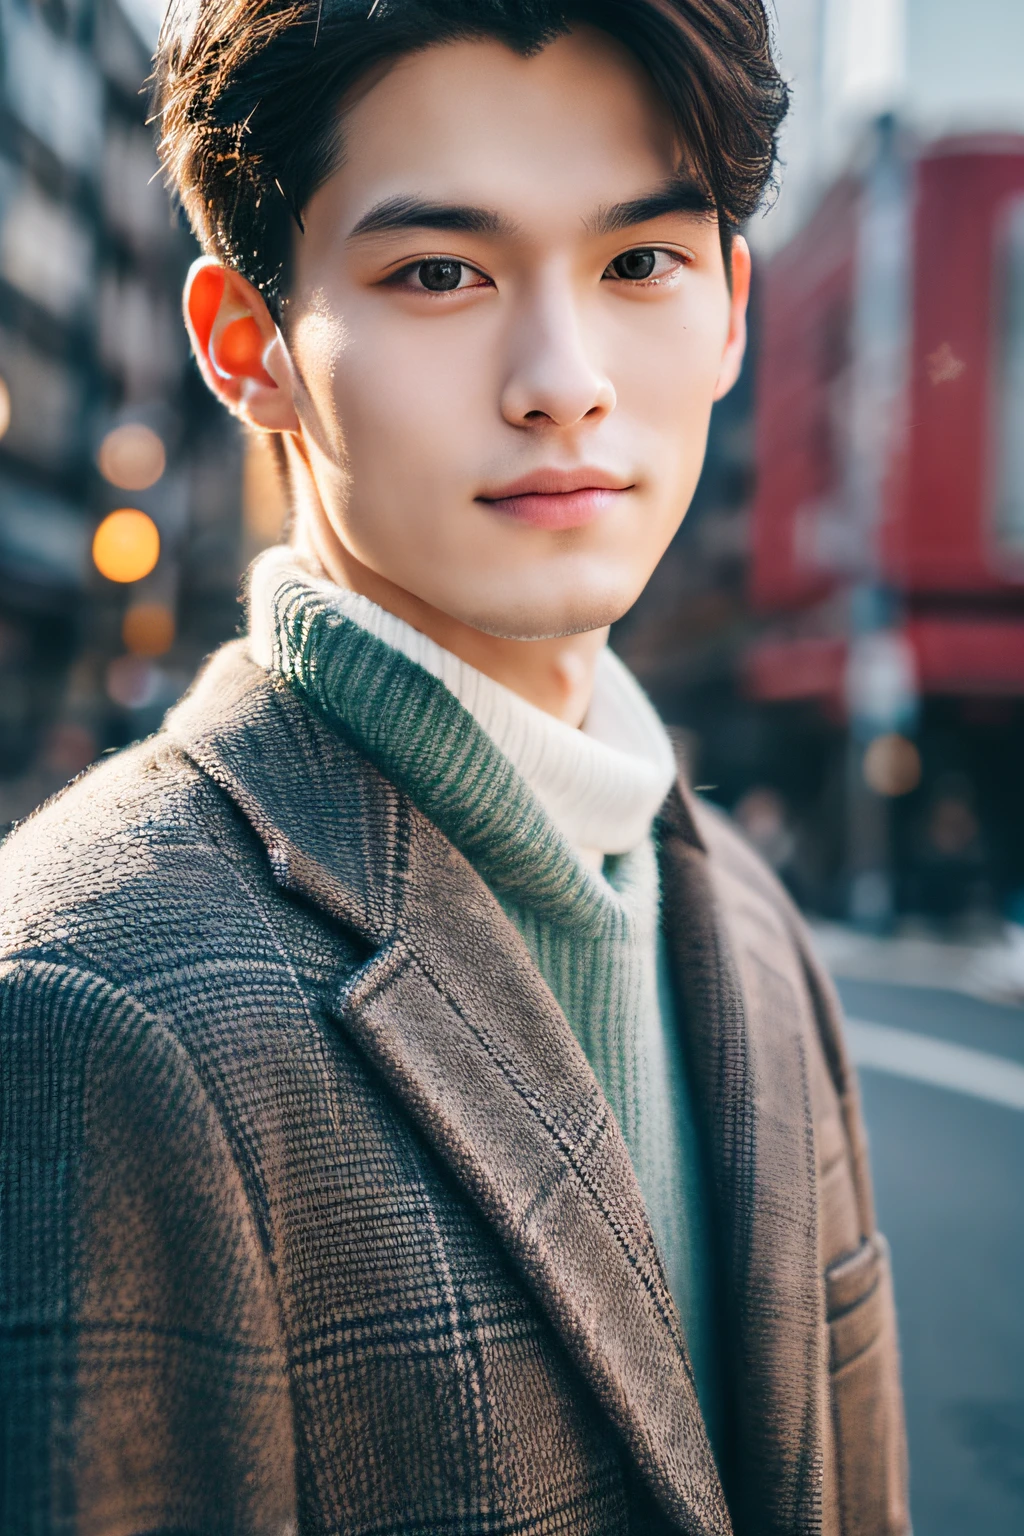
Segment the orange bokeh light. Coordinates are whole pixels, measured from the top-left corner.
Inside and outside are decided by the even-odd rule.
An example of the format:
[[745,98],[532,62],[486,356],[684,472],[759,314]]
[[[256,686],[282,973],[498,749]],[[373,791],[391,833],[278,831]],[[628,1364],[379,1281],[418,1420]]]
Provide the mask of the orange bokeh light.
[[110,513],[99,525],[93,539],[92,552],[94,563],[101,574],[111,581],[126,583],[137,581],[148,575],[156,566],[160,551],[159,533],[153,520],[145,513],[137,509],[123,508]]
[[174,643],[175,633],[175,618],[173,612],[165,603],[155,602],[132,603],[125,614],[122,625],[122,636],[127,650],[136,655],[153,658],[166,654]]

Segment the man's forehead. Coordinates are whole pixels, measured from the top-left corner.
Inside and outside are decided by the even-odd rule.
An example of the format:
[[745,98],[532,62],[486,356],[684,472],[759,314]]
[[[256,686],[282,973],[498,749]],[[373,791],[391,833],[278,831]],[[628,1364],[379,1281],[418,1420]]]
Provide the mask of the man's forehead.
[[481,205],[494,202],[497,189],[521,203],[543,194],[544,188],[577,184],[590,201],[616,202],[635,196],[673,172],[680,159],[677,130],[664,103],[628,54],[597,33],[562,37],[527,59],[492,39],[447,43],[400,59],[339,116],[343,150],[341,169],[351,184],[373,180],[390,182],[371,199],[407,193],[431,199]]

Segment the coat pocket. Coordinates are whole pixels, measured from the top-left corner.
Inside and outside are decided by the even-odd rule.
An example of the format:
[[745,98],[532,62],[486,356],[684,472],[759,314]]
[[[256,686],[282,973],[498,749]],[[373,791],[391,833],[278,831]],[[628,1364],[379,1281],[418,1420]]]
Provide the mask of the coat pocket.
[[880,1234],[874,1234],[853,1253],[830,1266],[825,1275],[830,1344],[832,1404],[842,1536],[903,1536],[911,1530],[908,1507],[905,1431],[888,1245]]

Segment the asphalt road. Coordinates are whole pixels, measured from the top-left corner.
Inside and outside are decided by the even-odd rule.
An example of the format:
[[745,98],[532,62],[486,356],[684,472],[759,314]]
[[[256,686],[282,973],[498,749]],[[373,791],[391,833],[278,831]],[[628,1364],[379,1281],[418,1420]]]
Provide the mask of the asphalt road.
[[[862,981],[838,983],[850,1019],[891,1027],[886,1032],[850,1029],[855,1055],[861,1056],[861,1082],[872,1153],[879,1221],[892,1247],[904,1366],[915,1536],[1022,1536],[1024,1526],[1024,1079],[1007,1062],[1024,1068],[1024,1010],[999,1007],[952,993]],[[957,1048],[981,1053],[983,1059],[960,1055]],[[868,1063],[891,1060],[884,1070]]]

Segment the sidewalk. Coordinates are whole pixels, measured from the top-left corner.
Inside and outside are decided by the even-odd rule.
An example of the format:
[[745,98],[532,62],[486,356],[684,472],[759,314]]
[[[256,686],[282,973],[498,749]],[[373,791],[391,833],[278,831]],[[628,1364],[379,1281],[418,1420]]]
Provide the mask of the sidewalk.
[[949,941],[925,935],[910,934],[879,938],[839,924],[812,920],[811,927],[817,951],[830,972],[837,977],[956,991],[993,1002],[1024,1007],[1024,927],[1005,923],[1001,935],[973,942]]

